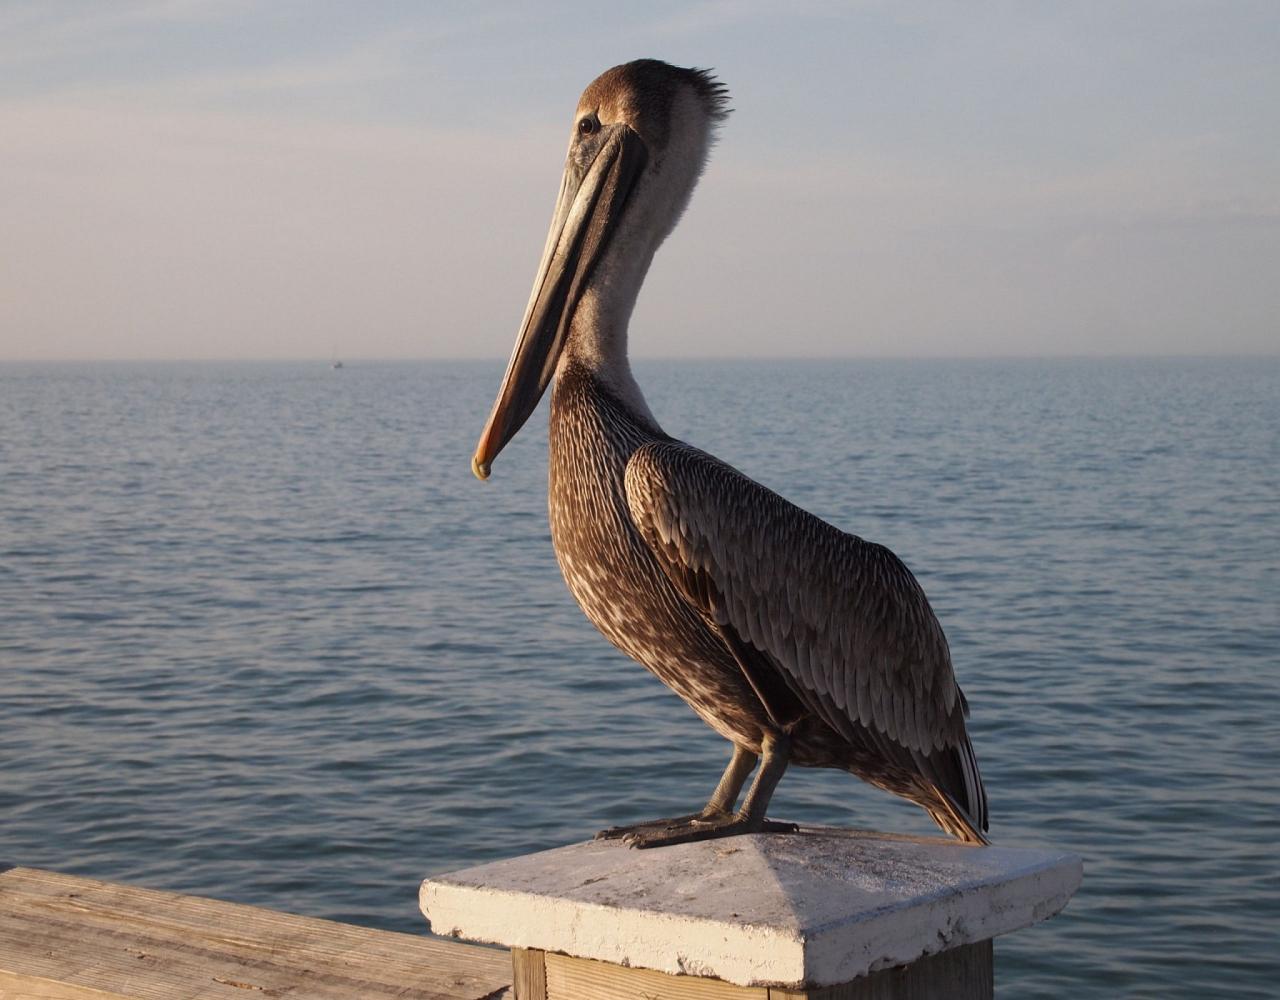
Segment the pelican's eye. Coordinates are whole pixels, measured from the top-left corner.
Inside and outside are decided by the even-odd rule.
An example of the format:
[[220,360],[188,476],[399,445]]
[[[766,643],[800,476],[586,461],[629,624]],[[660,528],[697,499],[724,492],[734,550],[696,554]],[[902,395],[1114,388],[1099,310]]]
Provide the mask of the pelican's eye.
[[587,136],[596,132],[599,128],[599,124],[596,118],[592,114],[584,117],[578,122],[578,133],[582,136]]

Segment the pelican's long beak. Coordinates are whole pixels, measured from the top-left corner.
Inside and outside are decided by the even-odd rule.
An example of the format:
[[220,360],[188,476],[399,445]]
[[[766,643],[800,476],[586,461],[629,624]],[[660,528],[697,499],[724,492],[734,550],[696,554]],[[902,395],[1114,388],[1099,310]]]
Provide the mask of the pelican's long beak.
[[487,479],[493,459],[515,435],[535,409],[553,375],[568,332],[571,317],[648,157],[646,147],[637,134],[623,123],[607,127],[597,155],[584,171],[569,158],[544,252],[512,356],[472,461],[472,470],[479,479]]

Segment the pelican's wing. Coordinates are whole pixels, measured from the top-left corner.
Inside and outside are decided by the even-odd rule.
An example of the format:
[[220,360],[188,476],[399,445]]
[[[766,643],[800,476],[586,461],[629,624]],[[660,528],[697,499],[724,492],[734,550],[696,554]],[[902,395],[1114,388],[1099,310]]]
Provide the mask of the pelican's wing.
[[629,512],[638,531],[673,584],[733,646],[779,672],[807,708],[852,742],[878,747],[893,760],[915,770],[923,782],[963,812],[962,822],[949,825],[931,808],[940,825],[987,827],[986,797],[964,723],[966,704],[953,675],[946,638],[915,577],[889,549],[837,530],[708,454],[678,442],[657,442],[640,447],[627,464],[625,482]]

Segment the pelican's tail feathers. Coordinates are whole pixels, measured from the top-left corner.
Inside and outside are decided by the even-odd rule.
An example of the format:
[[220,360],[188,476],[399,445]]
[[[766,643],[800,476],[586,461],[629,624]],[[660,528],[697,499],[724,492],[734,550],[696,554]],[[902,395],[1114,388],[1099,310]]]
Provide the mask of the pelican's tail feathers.
[[946,833],[966,843],[988,846],[991,842],[986,833],[978,829],[967,815],[944,792],[934,802],[924,807],[936,824]]

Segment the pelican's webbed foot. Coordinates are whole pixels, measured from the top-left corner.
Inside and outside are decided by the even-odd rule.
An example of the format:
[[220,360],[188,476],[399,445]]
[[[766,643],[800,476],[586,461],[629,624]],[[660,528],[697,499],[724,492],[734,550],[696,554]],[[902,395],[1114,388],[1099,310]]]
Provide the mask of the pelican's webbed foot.
[[705,808],[702,812],[689,814],[684,816],[661,819],[607,828],[596,833],[594,840],[607,840],[620,839],[627,843],[633,843],[631,838],[684,829],[732,818],[731,814],[723,811],[710,811]]
[[711,798],[700,812],[677,817],[608,828],[597,833],[594,839],[620,839],[629,844],[636,842],[633,838],[647,838],[660,834],[670,834],[732,819],[734,807],[743,783],[757,762],[757,755],[749,750],[735,745],[733,755]]
[[787,767],[789,756],[789,739],[785,733],[766,733],[762,741],[763,764],[741,809],[736,812],[731,811],[746,777],[756,764],[757,756],[754,752],[735,746],[734,754],[712,798],[700,813],[686,816],[606,829],[596,835],[596,839],[620,839],[630,847],[649,848],[761,832],[795,833],[798,829],[796,824],[767,820],[765,812],[776,784]]
[[657,824],[643,825],[622,836],[623,842],[629,846],[641,849],[723,838],[749,833],[798,833],[798,824],[751,817],[740,813],[705,819],[696,816],[684,824],[663,826]]

